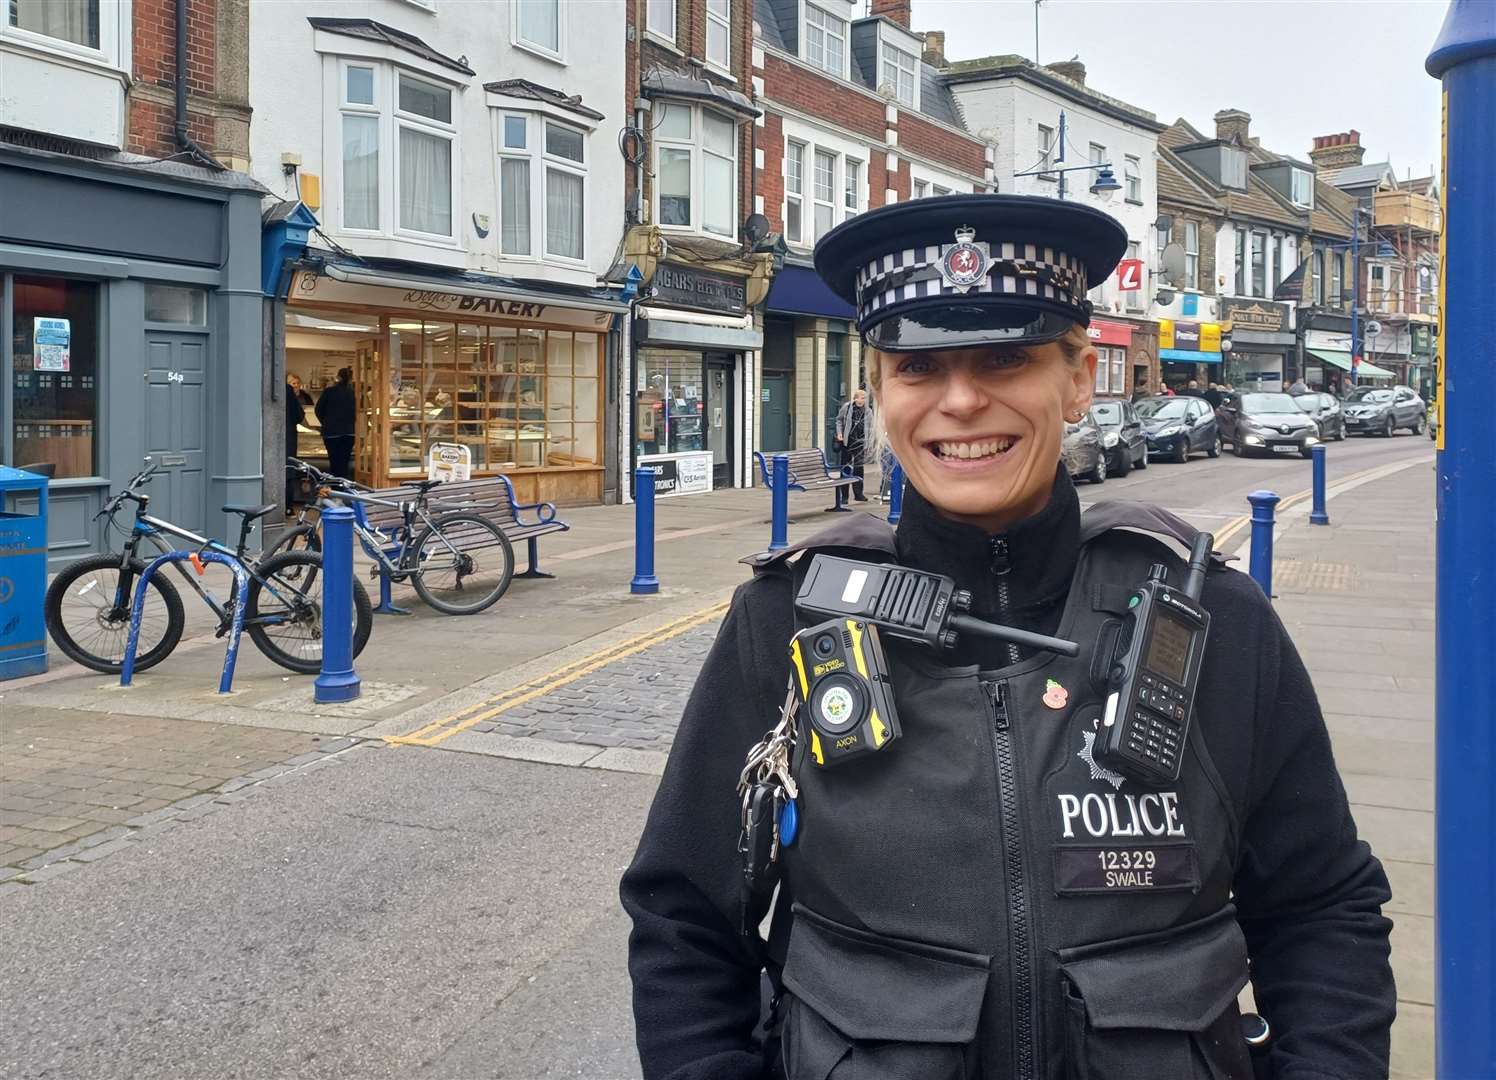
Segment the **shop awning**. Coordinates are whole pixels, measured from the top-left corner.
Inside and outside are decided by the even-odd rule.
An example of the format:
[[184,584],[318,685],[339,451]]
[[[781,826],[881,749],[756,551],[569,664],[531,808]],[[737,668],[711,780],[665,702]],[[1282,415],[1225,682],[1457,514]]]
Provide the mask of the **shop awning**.
[[1194,350],[1168,349],[1159,349],[1159,357],[1161,361],[1194,363],[1199,364],[1219,364],[1222,360],[1222,354],[1218,352],[1209,352]]
[[754,350],[762,348],[762,333],[754,327],[753,316],[748,313],[740,316],[652,307],[643,303],[636,307],[635,339],[642,344],[672,345],[694,348],[737,350]]
[[771,285],[766,304],[767,310],[772,313],[832,318],[850,321],[855,320],[855,312],[849,304],[834,294],[821,278],[810,268],[786,265],[776,273]]
[[[1351,354],[1347,351],[1316,349],[1305,349],[1306,353],[1325,363],[1347,372],[1351,370]],[[1357,375],[1358,379],[1379,379],[1392,380],[1397,378],[1397,374],[1363,359],[1358,368]]]

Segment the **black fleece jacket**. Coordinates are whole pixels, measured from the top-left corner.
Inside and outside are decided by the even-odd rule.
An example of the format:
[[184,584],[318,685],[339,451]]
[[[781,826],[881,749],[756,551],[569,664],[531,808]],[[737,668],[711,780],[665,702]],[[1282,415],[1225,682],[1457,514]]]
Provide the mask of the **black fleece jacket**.
[[[1243,826],[1233,897],[1250,952],[1255,999],[1275,1027],[1267,1074],[1284,1080],[1373,1079],[1386,1076],[1395,998],[1383,905],[1391,896],[1382,867],[1356,833],[1312,684],[1288,636],[1254,581],[1237,571],[1208,574],[1203,600],[1213,622],[1195,713],[1206,717],[1253,682],[1259,706],[1252,729],[1203,728]],[[770,957],[764,942],[738,935],[737,780],[747,749],[776,721],[788,674],[787,642],[794,631],[791,581],[784,575],[763,574],[740,587],[690,698],[634,860],[621,881],[621,900],[634,922],[629,955],[639,1051],[646,1080],[756,1080],[769,1074],[755,1032],[760,1012],[760,974]],[[1038,633],[1055,631],[1078,554],[1079,510],[1074,488],[1061,468],[1048,507],[998,538],[943,518],[911,487],[896,537],[903,563],[946,574],[974,593],[974,610]],[[958,662],[1010,663],[992,651],[1008,647],[983,643]],[[1000,596],[992,570],[994,558],[1009,560],[1008,595]]]

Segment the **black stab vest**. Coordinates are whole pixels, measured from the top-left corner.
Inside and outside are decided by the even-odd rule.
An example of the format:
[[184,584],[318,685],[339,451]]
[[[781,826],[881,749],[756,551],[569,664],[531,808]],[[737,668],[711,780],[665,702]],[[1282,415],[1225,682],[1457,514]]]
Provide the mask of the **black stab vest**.
[[[833,769],[808,763],[803,731],[792,763],[800,791],[800,835],[780,856],[792,915],[777,910],[770,954],[782,953],[781,1070],[791,1080],[1242,1080],[1252,1075],[1234,1001],[1247,979],[1246,947],[1229,899],[1240,834],[1230,798],[1201,735],[1202,723],[1251,723],[1249,694],[1240,716],[1194,718],[1179,781],[1160,788],[1143,787],[1104,768],[1090,754],[1104,702],[1092,678],[1092,655],[1103,625],[1125,613],[1126,592],[1161,561],[1176,584],[1183,581],[1184,562],[1157,534],[1188,541],[1189,526],[1156,508],[1112,504],[1085,514],[1080,554],[1057,635],[1082,643],[1076,659],[1043,652],[999,670],[946,666],[934,652],[884,637],[904,736],[888,749]],[[817,539],[817,549],[884,562],[893,558],[892,530],[865,519]]]

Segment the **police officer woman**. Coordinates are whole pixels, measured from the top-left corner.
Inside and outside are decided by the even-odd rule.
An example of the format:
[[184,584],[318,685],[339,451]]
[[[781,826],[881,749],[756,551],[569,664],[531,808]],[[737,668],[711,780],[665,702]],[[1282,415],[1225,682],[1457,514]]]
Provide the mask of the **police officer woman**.
[[[1113,218],[1077,204],[1017,196],[946,196],[871,211],[831,232],[816,250],[816,268],[836,292],[855,304],[878,418],[909,482],[898,530],[861,515],[756,566],[754,579],[740,588],[692,693],[638,851],[623,880],[639,1052],[646,1078],[857,1080],[1222,1080],[1385,1077],[1395,997],[1388,957],[1387,878],[1354,826],[1311,682],[1284,630],[1254,582],[1216,561],[1205,575],[1201,604],[1212,618],[1174,779],[1141,777],[1106,755],[1108,663],[1138,587],[1156,566],[1177,589],[1193,530],[1164,511],[1129,503],[1082,512],[1060,459],[1062,428],[1089,407],[1097,355],[1087,337],[1088,289],[1110,276],[1128,240]],[[770,903],[741,887],[739,778],[746,751],[777,722],[790,680],[789,639],[808,623],[794,599],[813,555],[826,552],[951,576],[981,618],[1080,643],[1075,657],[970,637],[941,652],[883,637],[902,734],[879,749],[827,768],[800,720],[791,762],[799,829],[782,834],[767,942],[756,930]],[[1236,998],[1249,979],[1271,1039],[1249,1049]]]

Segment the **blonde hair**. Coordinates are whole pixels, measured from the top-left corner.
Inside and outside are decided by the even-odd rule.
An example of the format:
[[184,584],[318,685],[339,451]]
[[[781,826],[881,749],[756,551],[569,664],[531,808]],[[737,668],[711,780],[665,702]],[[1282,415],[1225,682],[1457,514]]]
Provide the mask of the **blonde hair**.
[[[881,385],[882,353],[874,347],[865,345],[865,355],[870,356],[870,362],[865,365],[866,381],[872,395],[867,440],[867,454],[870,459],[878,459],[887,445],[887,433],[881,417],[881,409],[877,408]],[[1055,343],[1061,347],[1066,362],[1073,366],[1079,366],[1084,350],[1093,347],[1086,327],[1078,323],[1072,325]],[[1011,350],[1021,352],[1025,346],[1015,346]],[[993,346],[1004,350],[1005,346]]]

